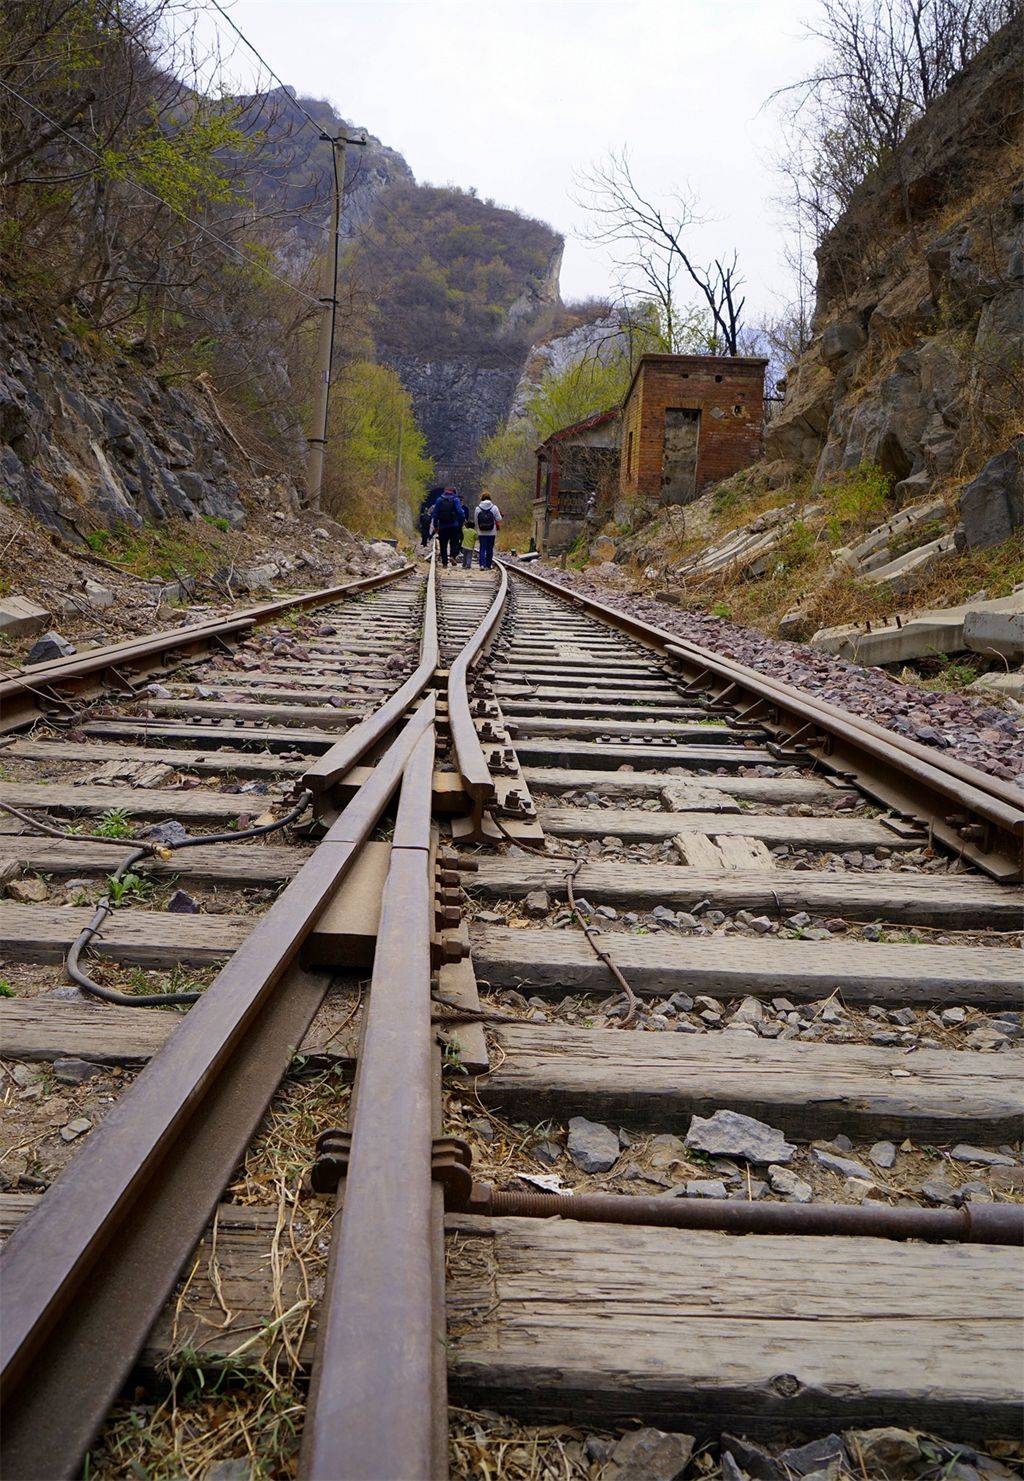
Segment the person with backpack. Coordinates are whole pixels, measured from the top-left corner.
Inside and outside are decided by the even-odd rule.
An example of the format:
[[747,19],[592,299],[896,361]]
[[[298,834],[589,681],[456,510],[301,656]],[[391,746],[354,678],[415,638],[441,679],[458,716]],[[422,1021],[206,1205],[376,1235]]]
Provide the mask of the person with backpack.
[[431,522],[433,509],[436,502],[443,490],[439,488],[435,488],[428,491],[420,506],[418,520],[421,538],[421,544],[424,550],[431,539]]
[[479,565],[481,569],[489,569],[493,567],[493,558],[496,539],[502,520],[501,511],[485,493],[475,509],[474,524],[478,539],[479,551]]
[[450,487],[445,488],[437,500],[432,511],[431,534],[436,533],[439,539],[442,566],[447,568],[450,556],[457,561],[460,548],[465,510],[454,488]]

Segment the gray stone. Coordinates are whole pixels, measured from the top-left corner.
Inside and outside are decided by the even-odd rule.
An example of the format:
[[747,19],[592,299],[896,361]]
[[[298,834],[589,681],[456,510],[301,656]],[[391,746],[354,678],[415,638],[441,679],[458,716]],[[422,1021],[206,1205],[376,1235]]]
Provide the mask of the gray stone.
[[184,826],[177,819],[166,819],[144,830],[140,836],[146,840],[167,846],[182,842],[190,836]]
[[199,907],[196,901],[185,891],[179,889],[174,892],[167,903],[167,911],[172,913],[191,914],[199,914]]
[[784,1466],[763,1447],[751,1441],[723,1433],[721,1437],[721,1452],[732,1456],[733,1460],[745,1473],[756,1481],[787,1481],[787,1474]]
[[990,459],[975,478],[961,489],[959,500],[959,510],[964,544],[971,548],[992,546],[1008,539],[1024,524],[1024,475],[1021,456],[1024,441],[1018,439],[1011,447]]
[[77,650],[74,645],[55,631],[50,631],[38,640],[30,650],[24,661],[25,667],[52,661],[75,654]]
[[39,1080],[41,1071],[22,1063],[15,1063],[11,1066],[10,1073],[16,1084],[23,1089],[35,1084]]
[[550,910],[550,899],[546,890],[538,889],[529,892],[526,896],[524,902],[524,909],[527,915],[536,918],[546,917]]
[[0,632],[11,638],[29,636],[43,630],[50,619],[51,615],[48,611],[22,596],[11,594],[0,599]]
[[614,1446],[603,1474],[604,1481],[677,1481],[684,1473],[693,1453],[695,1437],[679,1433],[668,1433],[652,1428],[644,1428],[627,1434]]
[[768,1167],[768,1178],[771,1188],[790,1202],[799,1203],[809,1203],[813,1201],[813,1190],[810,1184],[801,1178],[791,1169],[776,1164]]
[[894,1165],[896,1157],[896,1149],[893,1143],[888,1141],[881,1141],[872,1145],[868,1153],[869,1160],[877,1167],[883,1169],[889,1169]]
[[952,1149],[950,1156],[954,1161],[963,1162],[995,1167],[1011,1167],[1017,1165],[1016,1159],[998,1152],[965,1144],[959,1144]]
[[813,1147],[811,1151],[811,1159],[820,1166],[845,1178],[856,1178],[871,1182],[875,1182],[872,1173],[861,1161],[841,1156],[824,1148]]
[[242,1458],[234,1458],[215,1462],[203,1472],[203,1481],[251,1481],[253,1473],[250,1460]]
[[833,1462],[846,1460],[846,1453],[842,1438],[834,1433],[825,1437],[814,1440],[805,1445],[785,1450],[779,1454],[779,1460],[791,1471],[804,1477],[829,1466]]
[[850,355],[863,348],[867,341],[867,332],[864,326],[857,318],[843,318],[827,326],[822,333],[820,351],[822,359],[829,368],[834,370]]
[[696,1179],[686,1181],[686,1196],[693,1197],[716,1199],[726,1199],[727,1191],[724,1181],[713,1179]]
[[91,1129],[92,1123],[88,1118],[80,1117],[71,1120],[65,1125],[60,1128],[60,1135],[63,1140],[70,1142],[83,1135]]
[[589,1173],[608,1172],[617,1160],[620,1152],[619,1140],[616,1132],[606,1125],[578,1116],[570,1119],[567,1147],[570,1158],[580,1170]]
[[930,1202],[946,1206],[958,1206],[961,1200],[959,1192],[955,1189],[943,1178],[939,1176],[935,1176],[924,1181],[921,1185],[921,1193]]
[[723,1452],[721,1456],[721,1465],[722,1481],[746,1481],[746,1473],[742,1470],[729,1452]]
[[749,1117],[730,1110],[718,1110],[709,1118],[693,1117],[684,1142],[687,1147],[714,1156],[740,1157],[756,1164],[785,1163],[792,1159],[797,1148],[787,1143],[781,1132]]
[[52,1066],[55,1077],[60,1083],[72,1085],[82,1083],[104,1073],[104,1066],[75,1057],[64,1058],[55,1059]]

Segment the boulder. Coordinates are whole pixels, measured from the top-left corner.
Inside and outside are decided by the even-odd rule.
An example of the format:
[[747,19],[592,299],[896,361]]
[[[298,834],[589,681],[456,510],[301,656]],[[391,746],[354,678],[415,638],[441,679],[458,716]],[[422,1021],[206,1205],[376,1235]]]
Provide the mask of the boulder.
[[601,535],[594,540],[590,546],[590,556],[591,562],[597,564],[615,561],[617,556],[617,548],[615,543],[609,536]]
[[24,660],[25,666],[40,664],[71,656],[77,651],[75,646],[55,631],[49,631],[35,643]]
[[829,324],[823,331],[821,339],[821,358],[830,369],[835,369],[845,359],[865,346],[868,338],[866,329],[859,319],[848,317]]
[[959,504],[962,538],[957,542],[969,548],[982,548],[998,544],[1010,538],[1024,523],[1024,468],[1022,462],[1024,439],[1017,439],[1013,445],[989,460],[975,478],[960,491]]
[[0,633],[10,637],[28,636],[41,631],[46,627],[51,615],[48,611],[24,597],[13,594],[0,599]]

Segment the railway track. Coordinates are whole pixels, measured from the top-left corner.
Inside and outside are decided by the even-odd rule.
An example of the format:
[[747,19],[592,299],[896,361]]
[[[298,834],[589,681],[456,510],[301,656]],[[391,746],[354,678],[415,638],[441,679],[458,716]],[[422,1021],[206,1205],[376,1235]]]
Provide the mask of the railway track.
[[254,1475],[414,1478],[503,1473],[487,1435],[518,1435],[514,1474],[625,1475],[638,1424],[693,1436],[713,1470],[785,1476],[768,1448],[845,1432],[849,1467],[878,1475],[864,1431],[898,1425],[964,1445],[1011,1442],[1020,1432],[1021,1141],[1020,870],[1024,793],[725,660],[563,591],[528,570],[435,573],[433,566],[0,678],[6,744],[0,750],[4,1085],[2,1325],[4,1475],[27,1478],[131,1473],[206,1476],[211,1463],[248,1456]]

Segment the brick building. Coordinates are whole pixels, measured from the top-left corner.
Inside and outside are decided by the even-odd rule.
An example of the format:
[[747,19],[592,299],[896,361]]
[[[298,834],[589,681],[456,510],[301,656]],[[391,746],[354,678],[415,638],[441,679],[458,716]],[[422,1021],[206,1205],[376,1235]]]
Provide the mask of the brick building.
[[533,505],[532,536],[535,547],[547,553],[559,553],[569,548],[583,527],[588,513],[610,510],[618,484],[621,413],[618,406],[556,431],[536,449],[536,479]]
[[706,486],[718,482],[754,461],[761,451],[765,359],[692,355],[647,354],[641,357],[623,405],[617,509],[622,510],[635,500],[662,505],[690,503]]

